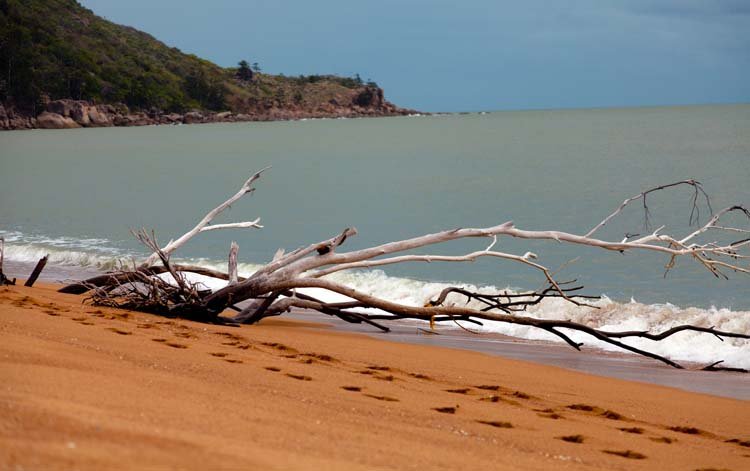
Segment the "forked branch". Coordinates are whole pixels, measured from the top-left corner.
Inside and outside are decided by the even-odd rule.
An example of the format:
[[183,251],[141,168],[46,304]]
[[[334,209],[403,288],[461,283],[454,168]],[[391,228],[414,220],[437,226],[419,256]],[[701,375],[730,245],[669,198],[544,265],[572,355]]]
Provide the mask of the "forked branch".
[[[357,234],[356,228],[348,228],[328,239],[288,252],[280,249],[270,262],[245,279],[237,275],[237,245],[231,246],[227,273],[170,263],[170,255],[198,233],[219,229],[259,227],[258,221],[210,225],[212,220],[242,196],[253,191],[253,184],[263,171],[250,177],[236,194],[204,216],[195,227],[160,249],[153,234],[143,230],[133,233],[152,253],[140,266],[103,275],[66,287],[61,291],[79,293],[90,291],[91,302],[213,322],[252,323],[296,309],[312,310],[350,322],[365,323],[384,331],[390,330],[381,322],[403,319],[421,320],[433,325],[444,322],[481,324],[490,321],[534,327],[556,336],[577,350],[583,345],[571,338],[571,332],[579,332],[621,349],[651,358],[677,368],[683,367],[671,359],[622,342],[630,337],[661,341],[684,331],[711,334],[719,338],[750,339],[750,333],[721,331],[713,328],[684,325],[656,333],[645,331],[610,332],[567,320],[538,319],[524,314],[531,306],[556,298],[577,306],[595,308],[590,302],[598,298],[581,294],[582,287],[573,281],[558,281],[551,270],[541,263],[535,253],[514,254],[493,250],[499,237],[552,241],[594,247],[617,252],[640,251],[667,255],[667,271],[673,267],[676,259],[683,257],[694,260],[715,276],[726,277],[726,272],[749,273],[750,228],[719,224],[728,213],[740,214],[750,220],[750,212],[742,205],[730,206],[716,213],[702,226],[682,236],[669,235],[663,226],[646,235],[628,235],[622,240],[608,240],[595,237],[596,233],[622,212],[633,201],[642,200],[645,226],[650,226],[650,214],[646,199],[656,192],[682,186],[692,187],[690,225],[700,218],[699,202],[703,200],[711,213],[711,203],[701,184],[695,180],[685,180],[653,188],[627,199],[614,211],[583,235],[553,230],[529,230],[518,228],[510,221],[486,228],[458,228],[387,243],[359,250],[341,251],[345,242]],[[544,285],[539,291],[482,293],[459,286],[449,287],[427,299],[420,307],[387,300],[334,281],[327,276],[342,271],[409,263],[470,263],[481,258],[496,259],[530,267],[543,275]],[[489,239],[485,249],[457,255],[423,255],[412,251],[456,240],[474,238]],[[229,281],[225,286],[213,292],[186,276],[195,273]],[[719,232],[745,236],[733,242],[698,241],[702,236]],[[344,298],[342,302],[329,302],[306,292],[312,288]],[[228,307],[240,313],[232,318],[220,316]],[[727,370],[716,363],[706,369]]]

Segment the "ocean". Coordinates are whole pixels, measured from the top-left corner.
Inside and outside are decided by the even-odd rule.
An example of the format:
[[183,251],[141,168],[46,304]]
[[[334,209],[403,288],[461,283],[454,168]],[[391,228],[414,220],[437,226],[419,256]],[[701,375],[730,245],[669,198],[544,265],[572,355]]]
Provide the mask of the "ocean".
[[[206,212],[235,192],[252,172],[273,165],[258,183],[256,193],[236,203],[218,223],[261,218],[262,229],[208,232],[197,237],[175,255],[179,258],[224,270],[230,240],[240,243],[240,271],[248,274],[271,258],[278,248],[292,249],[331,237],[347,227],[356,227],[360,233],[346,242],[347,250],[456,227],[484,227],[512,220],[519,228],[585,233],[630,196],[657,185],[690,178],[701,180],[715,210],[737,203],[750,204],[750,105],[701,106],[505,112],[363,119],[86,129],[0,132],[0,235],[6,239],[6,260],[11,263],[33,262],[48,253],[53,273],[64,273],[66,278],[109,269],[146,253],[129,233],[129,229],[152,228],[162,244],[188,230]],[[550,268],[562,267],[559,279],[577,279],[587,294],[602,296],[597,309],[579,308],[552,300],[530,309],[530,315],[577,320],[607,330],[664,329],[684,322],[750,334],[750,276],[730,273],[730,280],[717,279],[692,260],[682,260],[665,276],[666,256],[650,253],[622,254],[564,244],[500,239],[496,249],[521,254],[532,250]],[[358,289],[407,304],[421,305],[447,285],[460,285],[485,290],[538,288],[543,281],[537,272],[510,262],[483,260],[466,264],[412,264],[333,275]],[[642,207],[635,203],[599,235],[615,240],[666,225],[663,234],[689,234],[692,192],[685,187],[649,196],[651,226],[645,228]],[[750,342],[682,332],[667,342],[631,341],[673,359],[709,363],[723,358],[725,365],[750,368]],[[517,326],[489,323],[482,329],[528,339],[557,340],[544,333]],[[486,248],[487,240],[472,240],[437,246],[428,253],[454,254]],[[750,222],[737,217],[729,221],[747,228]],[[708,207],[700,206],[702,223],[709,217]]]

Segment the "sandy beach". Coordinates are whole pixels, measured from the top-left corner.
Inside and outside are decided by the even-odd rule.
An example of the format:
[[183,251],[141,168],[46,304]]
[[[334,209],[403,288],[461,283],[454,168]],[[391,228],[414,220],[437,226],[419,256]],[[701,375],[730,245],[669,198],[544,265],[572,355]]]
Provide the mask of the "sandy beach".
[[389,342],[356,334],[327,331],[319,324],[269,319],[260,326],[233,328],[82,305],[80,297],[55,293],[55,285],[43,284],[33,288],[7,287],[0,288],[0,325],[3,341],[0,347],[0,466],[4,469],[530,469],[745,469],[750,465],[749,402],[606,378],[466,351]]

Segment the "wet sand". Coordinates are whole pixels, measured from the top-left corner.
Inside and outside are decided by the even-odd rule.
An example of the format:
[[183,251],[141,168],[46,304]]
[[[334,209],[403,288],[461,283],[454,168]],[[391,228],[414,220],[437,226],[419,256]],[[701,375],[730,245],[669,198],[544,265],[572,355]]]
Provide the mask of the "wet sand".
[[[407,321],[388,323],[392,331],[386,334],[364,324],[349,324],[335,319],[327,323],[327,318],[318,313],[309,313],[298,311],[286,317],[314,323],[325,323],[327,328],[332,328],[340,331],[361,333],[383,340],[462,349],[553,366],[609,377],[655,384],[736,399],[750,400],[750,374],[724,372],[720,373],[697,371],[703,366],[682,362],[692,371],[678,370],[655,361],[630,354],[612,352],[584,346],[581,353],[559,343],[536,341],[514,338],[499,334],[485,333],[473,335],[458,329],[440,328],[441,335],[426,335],[415,323]],[[101,274],[97,269],[56,265],[49,265],[42,273],[40,279],[49,283],[82,279]],[[33,270],[35,264],[20,262],[6,261],[6,272],[14,276],[22,277]]]
[[56,293],[53,286],[0,288],[0,383],[0,469],[124,469],[145,468],[212,469],[561,469],[747,469],[750,465],[750,402],[575,372],[564,369],[458,349],[393,342],[353,333],[341,333],[308,322],[270,319],[259,326],[231,328],[82,305],[80,297]]
[[[679,370],[650,359],[631,354],[613,352],[584,346],[580,352],[558,343],[519,339],[493,333],[470,334],[458,329],[441,328],[436,335],[424,332],[424,326],[419,326],[414,323],[389,323],[392,332],[382,333],[366,325],[354,325],[332,320],[331,325],[340,330],[367,334],[375,338],[406,343],[453,348],[480,352],[505,358],[528,361],[609,377],[668,386],[690,391],[737,399],[750,400],[750,375],[745,373],[700,371],[701,365],[682,362],[689,369]],[[320,321],[321,314],[294,313],[291,318],[307,321]]]

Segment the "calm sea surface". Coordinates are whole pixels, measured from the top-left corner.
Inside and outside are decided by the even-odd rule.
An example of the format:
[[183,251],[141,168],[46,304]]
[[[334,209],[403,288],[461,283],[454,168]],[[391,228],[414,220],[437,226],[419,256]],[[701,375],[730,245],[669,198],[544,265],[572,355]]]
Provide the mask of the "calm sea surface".
[[[129,234],[129,228],[154,228],[162,243],[185,232],[208,210],[234,193],[250,173],[270,164],[274,166],[257,185],[258,192],[236,204],[221,222],[261,217],[264,229],[202,234],[184,248],[180,256],[224,261],[231,239],[239,241],[242,259],[252,264],[267,261],[278,247],[291,249],[331,236],[352,225],[360,234],[346,243],[351,249],[454,227],[481,227],[512,220],[522,229],[556,229],[584,233],[614,209],[622,200],[652,186],[688,178],[703,181],[715,209],[740,202],[750,206],[750,105],[656,108],[511,112],[423,117],[11,132],[0,133],[0,230],[13,248],[10,256],[34,258],[39,251],[54,251],[70,263],[96,263],[103,258],[144,252]],[[500,240],[498,250],[537,253],[542,263],[555,267],[580,256],[560,274],[560,278],[577,278],[592,295],[603,293],[616,300],[749,310],[750,306],[750,277],[732,274],[729,281],[718,280],[690,260],[684,260],[664,279],[665,257],[653,254],[620,254],[561,244]],[[502,287],[536,288],[542,281],[536,273],[510,263],[488,260],[466,265],[430,264],[387,268],[387,275],[418,280],[467,282]],[[689,230],[691,190],[680,188],[650,198],[653,225],[668,224],[667,233],[682,234]],[[620,240],[625,232],[643,233],[642,210],[636,205],[601,235]],[[452,253],[486,247],[486,240],[450,244],[431,252]],[[68,260],[60,253],[78,254]],[[702,207],[702,222],[709,212]]]

